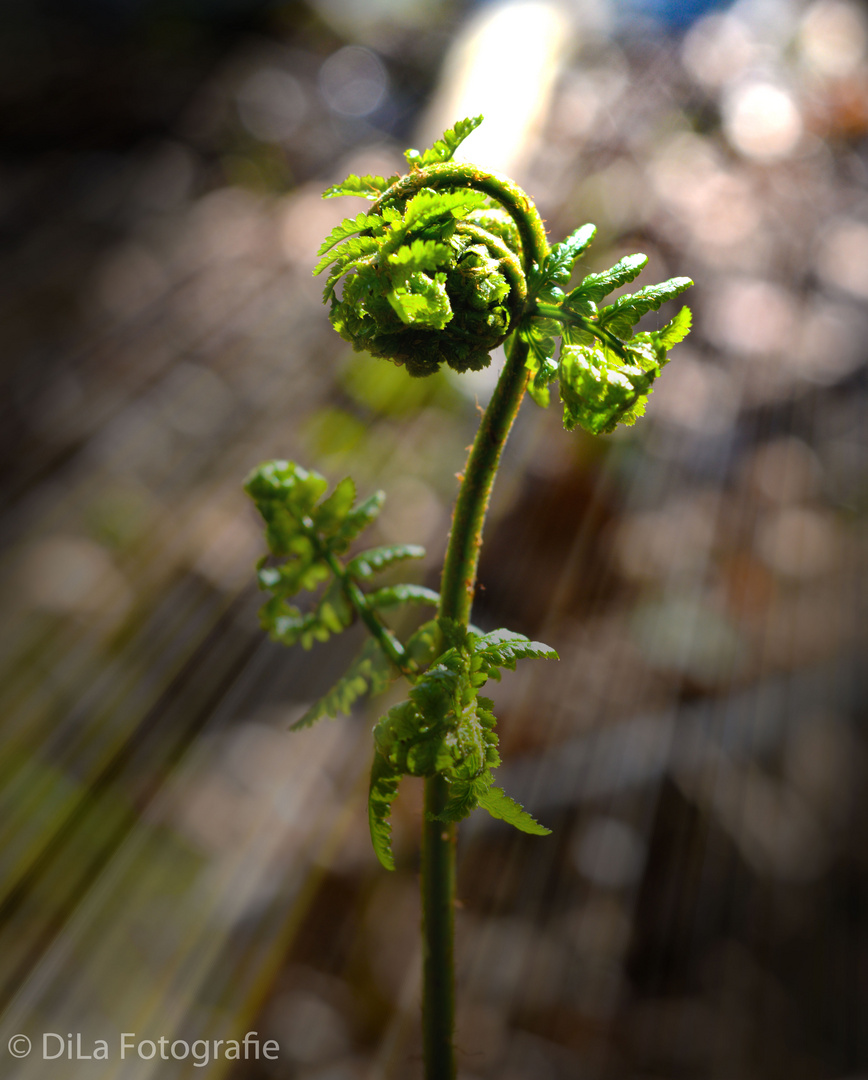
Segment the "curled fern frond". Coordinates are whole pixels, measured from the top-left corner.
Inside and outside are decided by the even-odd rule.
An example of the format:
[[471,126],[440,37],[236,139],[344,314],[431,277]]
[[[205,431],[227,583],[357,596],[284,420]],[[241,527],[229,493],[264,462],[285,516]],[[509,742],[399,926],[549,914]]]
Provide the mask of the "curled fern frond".
[[[527,287],[524,266],[526,240],[516,222],[522,220],[514,187],[474,171],[468,181],[468,168],[450,161],[456,148],[483,120],[478,117],[458,122],[428,152],[406,151],[411,173],[381,190],[370,213],[346,219],[324,241],[315,274],[329,270],[323,298],[331,304],[330,317],[335,329],[356,349],[397,362],[413,376],[432,375],[443,363],[458,371],[477,370],[490,364],[490,353],[514,330],[525,309]],[[360,194],[359,187],[371,187],[374,178],[347,180],[345,194]],[[335,290],[343,277],[340,296]],[[327,197],[341,192],[330,188]]]
[[587,274],[576,288],[565,295],[561,286],[567,284],[576,261],[588,248],[596,231],[593,225],[585,225],[552,251],[531,274],[529,306],[518,332],[528,345],[529,392],[539,406],[549,405],[549,383],[558,378],[564,410],[564,425],[567,430],[580,426],[594,434],[610,433],[620,424],[631,425],[643,414],[655,380],[669,359],[667,352],[690,332],[690,309],[682,308],[672,321],[658,331],[635,334],[633,328],[642,316],[681,294],[694,283],[684,276],[622,296],[607,306],[599,306],[606,296],[635,279],[649,261],[643,253],[627,256],[605,272]]
[[607,433],[620,423],[631,424],[640,414],[666,356],[660,357],[660,338],[645,341],[656,359],[647,363],[648,350],[627,345],[638,319],[690,286],[689,278],[677,278],[599,307],[606,295],[634,280],[647,261],[645,255],[628,255],[608,271],[587,275],[576,289],[563,293],[574,268],[593,240],[596,228],[588,223],[549,250],[542,225],[527,196],[504,178],[452,160],[455,149],[483,120],[479,117],[460,121],[427,151],[406,151],[410,172],[401,178],[350,177],[343,187],[330,188],[325,196],[377,192],[371,211],[343,221],[324,241],[315,274],[329,270],[324,293],[335,329],[356,349],[403,364],[412,376],[430,375],[444,363],[459,372],[487,367],[491,351],[517,329],[528,346],[529,392],[539,405],[548,405],[550,382],[560,379],[565,427],[582,426],[595,433]]
[[[558,380],[566,427],[605,433],[639,418],[671,348],[690,331],[690,309],[684,308],[659,330],[636,332],[638,320],[684,292],[693,282],[680,277],[604,302],[635,279],[648,261],[643,254],[629,255],[604,272],[588,273],[570,290],[570,279],[594,239],[596,228],[587,223],[551,248],[532,200],[509,179],[454,160],[455,151],[483,120],[476,117],[459,121],[426,151],[407,150],[408,172],[402,177],[352,176],[325,191],[325,197],[365,195],[372,203],[368,210],[342,220],[323,240],[314,274],[325,274],[324,298],[335,330],[355,348],[404,366],[412,376],[430,375],[444,364],[459,372],[487,367],[492,350],[511,336],[504,370],[471,451],[456,510],[441,583],[442,596],[419,584],[390,582],[375,588],[374,576],[422,553],[419,547],[395,544],[370,548],[344,559],[352,543],[380,512],[382,492],[357,503],[353,482],[345,478],[328,495],[326,479],[288,462],[268,462],[249,478],[248,489],[264,518],[271,556],[259,565],[259,584],[272,595],[262,610],[262,622],[276,639],[309,647],[361,619],[374,637],[341,681],[297,722],[298,727],[351,708],[358,697],[402,675],[411,683],[407,699],[389,709],[376,726],[369,800],[370,833],[379,859],[392,867],[389,815],[402,775],[440,778],[429,821],[457,822],[479,806],[526,832],[548,832],[492,782],[499,761],[492,702],[479,695],[485,683],[524,658],[556,657],[549,647],[502,629],[486,635],[468,628],[482,524],[498,457],[526,388],[539,405],[548,405],[550,383]],[[395,607],[420,604],[437,607],[437,618],[422,624],[403,645],[382,618]],[[301,591],[314,592],[314,601],[302,609],[289,601]]]

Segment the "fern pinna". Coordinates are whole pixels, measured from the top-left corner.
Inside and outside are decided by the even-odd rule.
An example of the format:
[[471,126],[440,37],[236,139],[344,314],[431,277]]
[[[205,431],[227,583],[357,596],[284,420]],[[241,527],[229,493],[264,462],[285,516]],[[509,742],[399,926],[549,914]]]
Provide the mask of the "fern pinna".
[[[371,201],[370,211],[343,220],[322,243],[314,274],[327,273],[324,294],[333,326],[354,348],[403,366],[412,377],[428,376],[444,364],[459,372],[485,368],[495,347],[505,342],[507,359],[470,451],[457,499],[439,593],[415,584],[375,585],[378,573],[425,553],[415,545],[388,545],[350,553],[355,541],[378,514],[385,498],[380,491],[357,503],[353,480],[343,478],[329,495],[325,478],[290,461],[269,461],[254,471],[246,486],[265,522],[269,555],[258,567],[259,586],[271,594],[260,615],[273,639],[307,649],[361,619],[371,636],[343,678],[293,726],[297,728],[347,712],[362,695],[376,694],[401,676],[409,685],[407,699],[392,707],[375,725],[368,819],[374,851],[385,868],[393,869],[389,817],[402,775],[427,778],[421,856],[424,951],[423,1026],[426,1078],[448,1080],[456,1075],[452,1039],[454,1005],[452,945],[455,824],[478,807],[528,833],[549,832],[493,782],[499,760],[492,701],[479,693],[487,681],[524,658],[557,659],[552,648],[505,629],[483,634],[470,623],[483,523],[501,452],[525,392],[541,407],[549,405],[551,383],[557,380],[565,426],[602,434],[639,419],[669,353],[691,328],[688,307],[659,329],[635,332],[638,320],[691,287],[689,278],[675,278],[604,303],[611,294],[633,281],[648,262],[643,255],[630,255],[605,272],[587,274],[570,290],[571,277],[594,239],[595,227],[587,224],[551,248],[532,200],[509,179],[452,159],[455,151],[483,117],[458,121],[429,151],[408,150],[405,176],[351,176],[323,196],[363,196]],[[402,642],[383,618],[383,611],[411,604],[436,608],[436,614]],[[316,593],[304,611],[290,602],[300,592]]]

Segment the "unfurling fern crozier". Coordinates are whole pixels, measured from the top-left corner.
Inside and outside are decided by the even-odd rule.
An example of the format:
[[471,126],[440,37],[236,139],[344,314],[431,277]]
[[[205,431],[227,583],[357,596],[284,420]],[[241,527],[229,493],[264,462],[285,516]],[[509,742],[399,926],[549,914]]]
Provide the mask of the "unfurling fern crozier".
[[[501,450],[526,388],[539,406],[549,404],[549,385],[557,379],[566,429],[580,426],[597,435],[639,418],[670,351],[690,330],[690,311],[685,307],[663,327],[636,333],[638,320],[690,287],[690,279],[679,278],[604,302],[638,275],[648,260],[642,255],[629,255],[604,273],[586,273],[571,290],[570,281],[592,242],[596,228],[588,224],[551,248],[533,202],[511,180],[452,159],[455,149],[482,121],[479,117],[458,122],[427,152],[407,151],[408,173],[399,177],[353,176],[326,191],[324,197],[363,196],[371,201],[370,210],[342,220],[322,243],[314,274],[327,273],[324,295],[334,327],[354,348],[403,366],[411,376],[428,376],[445,364],[457,373],[486,367],[493,349],[507,341],[507,360],[472,449],[456,507],[440,595],[413,582],[374,588],[376,575],[425,553],[414,545],[385,545],[349,554],[350,546],[378,514],[384,498],[380,492],[357,504],[353,481],[344,478],[328,496],[326,479],[291,462],[268,462],[251,475],[247,487],[266,523],[270,555],[259,565],[259,585],[273,595],[262,609],[262,623],[276,640],[308,648],[362,620],[371,637],[343,679],[294,726],[348,711],[361,695],[380,691],[402,675],[410,685],[407,698],[384,714],[375,728],[368,815],[374,849],[383,865],[392,868],[389,817],[402,775],[436,778],[445,794],[431,820],[457,822],[479,807],[529,833],[548,832],[492,782],[499,760],[492,702],[479,694],[486,681],[523,658],[556,658],[555,650],[504,629],[485,634],[468,625],[482,526]],[[402,642],[387,621],[388,610],[409,604],[434,605],[438,612]],[[314,595],[304,609],[289,601],[303,591]]]

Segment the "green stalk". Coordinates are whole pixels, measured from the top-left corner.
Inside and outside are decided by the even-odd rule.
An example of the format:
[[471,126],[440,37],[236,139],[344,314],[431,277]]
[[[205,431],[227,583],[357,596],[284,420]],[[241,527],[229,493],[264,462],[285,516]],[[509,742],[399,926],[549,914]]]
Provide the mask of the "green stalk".
[[453,515],[453,521],[441,581],[439,616],[456,620],[465,628],[469,623],[486,511],[502,451],[523,397],[528,375],[525,365],[529,345],[514,334],[507,343],[507,360],[479,427],[471,449]]
[[629,362],[630,358],[624,348],[623,343],[609,331],[592,320],[574,312],[568,310],[561,306],[537,302],[535,312],[544,317],[551,318],[561,322],[568,326],[574,326],[585,330],[596,337],[609,347],[622,360]]
[[[448,782],[440,775],[426,779],[421,864],[423,935],[423,1039],[426,1080],[454,1080],[456,1073],[453,1042],[454,1016],[454,969],[453,946],[455,888],[455,824],[437,821],[448,797]],[[528,376],[525,365],[529,346],[514,333],[507,341],[507,360],[471,448],[453,515],[453,521],[442,575],[438,616],[456,621],[465,628],[469,625],[486,511],[502,451],[525,392]],[[541,266],[549,250],[544,226],[530,198],[511,180],[460,162],[452,161],[413,171],[388,188],[372,206],[373,213],[385,204],[404,201],[421,189],[471,187],[484,192],[507,210],[517,225],[522,243],[522,275],[506,250],[501,265],[509,279],[518,302],[511,326],[516,327],[526,301],[526,276],[534,265]],[[474,227],[463,222],[459,227],[467,229]]]
[[414,672],[407,666],[405,649],[392,632],[380,620],[369,604],[366,596],[332,552],[324,548],[319,542],[314,532],[309,532],[310,537],[317,549],[341,584],[345,595],[370,632],[376,639],[385,654],[405,677],[412,678]]
[[[426,1080],[454,1080],[456,1073],[453,1042],[454,1016],[454,962],[453,951],[455,884],[455,824],[436,821],[448,797],[448,782],[440,775],[426,779],[421,864],[421,884],[423,927],[423,1040]],[[507,345],[507,360],[475,437],[456,504],[441,583],[440,617],[449,617],[467,628],[470,618],[485,516],[502,451],[523,397],[528,375],[525,364],[529,347],[514,334]]]
[[456,1073],[453,1040],[455,1005],[454,974],[454,924],[456,828],[454,823],[445,823],[434,819],[442,810],[448,796],[448,784],[441,775],[426,778],[421,854],[422,935],[423,953],[423,994],[422,1009],[423,1049],[426,1080],[454,1080]]
[[[426,1080],[454,1080],[456,1073],[453,1039],[455,1002],[453,941],[454,927],[456,827],[436,820],[448,798],[448,783],[441,775],[426,779],[421,864],[423,959],[423,1042]],[[502,451],[524,395],[528,377],[525,365],[529,346],[514,333],[506,343],[507,360],[473,442],[453,514],[453,521],[442,574],[438,617],[453,619],[466,629],[470,620],[485,516]],[[519,228],[523,247],[522,260],[526,273],[534,263],[540,266],[548,252],[544,227],[533,205],[522,190],[506,179],[485,174],[472,167],[450,162],[446,165],[429,167],[398,182],[381,197],[380,203],[407,197],[422,186],[434,187],[465,184],[485,191],[509,211]]]

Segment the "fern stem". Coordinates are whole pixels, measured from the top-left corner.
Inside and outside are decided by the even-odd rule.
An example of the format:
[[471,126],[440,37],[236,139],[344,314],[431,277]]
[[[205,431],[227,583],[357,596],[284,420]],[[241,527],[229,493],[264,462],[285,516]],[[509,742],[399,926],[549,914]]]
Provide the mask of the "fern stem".
[[[453,1041],[454,1013],[454,975],[453,942],[455,886],[455,825],[436,820],[446,801],[449,786],[444,777],[437,775],[426,779],[421,866],[423,925],[423,1038],[426,1080],[454,1080],[455,1068]],[[466,627],[469,623],[486,511],[502,450],[524,395],[528,375],[525,364],[529,347],[515,333],[508,342],[506,363],[480,425],[469,456],[453,516],[453,521],[441,582],[440,616],[454,619]]]
[[368,603],[364,594],[357,584],[348,575],[344,575],[341,582],[345,594],[371,633],[377,640],[386,655],[400,672],[408,678],[412,678],[414,674],[407,665],[405,651],[399,640],[395,636],[379,619]]
[[448,784],[442,775],[434,775],[425,781],[425,811],[422,833],[421,866],[423,957],[423,998],[422,1011],[423,1045],[426,1080],[454,1080],[456,1073],[453,1042],[455,1003],[454,976],[454,921],[456,825],[435,820],[444,808],[448,794]]
[[469,624],[484,522],[491,492],[502,451],[523,397],[528,375],[525,365],[529,346],[515,334],[507,342],[507,361],[482,420],[470,452],[459,494],[454,509],[452,527],[441,582],[440,616],[456,620],[465,627]]
[[624,348],[623,344],[617,337],[594,321],[560,306],[537,302],[535,306],[535,312],[544,317],[557,320],[568,326],[573,326],[583,329],[605,343],[622,360],[629,362],[630,358]]
[[[448,782],[440,775],[426,778],[421,867],[423,923],[423,1038],[426,1080],[454,1080],[456,1069],[453,1041],[454,1017],[454,961],[453,957],[456,827],[436,820],[448,798]],[[473,442],[454,509],[452,527],[443,568],[438,616],[455,620],[466,628],[470,619],[485,517],[502,451],[524,395],[528,377],[526,366],[529,346],[514,332],[506,343],[507,360]],[[532,202],[521,189],[508,180],[459,163],[450,162],[421,169],[395,184],[381,196],[380,203],[408,197],[421,187],[466,186],[483,190],[508,210],[518,226],[522,242],[522,263],[526,274],[534,264],[541,265],[549,250],[542,222]]]

